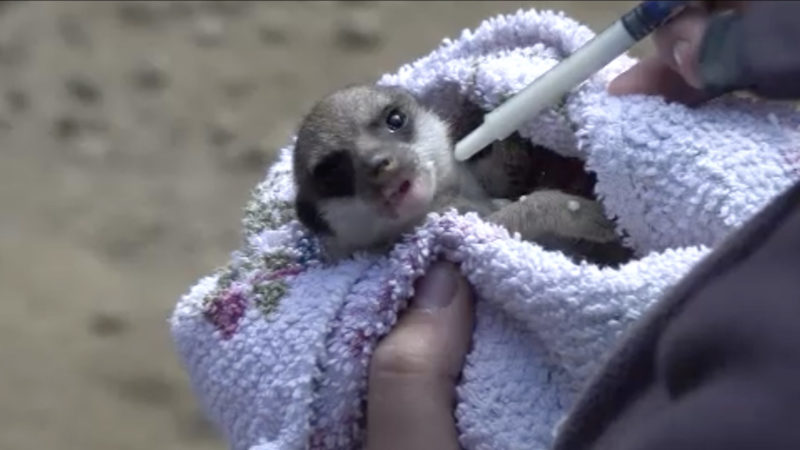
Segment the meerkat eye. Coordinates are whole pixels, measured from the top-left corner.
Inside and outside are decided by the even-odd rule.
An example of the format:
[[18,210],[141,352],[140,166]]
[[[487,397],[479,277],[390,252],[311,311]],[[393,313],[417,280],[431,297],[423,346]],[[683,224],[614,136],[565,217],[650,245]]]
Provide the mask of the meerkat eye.
[[390,131],[396,131],[403,127],[406,123],[407,117],[403,112],[398,109],[393,109],[388,113],[386,120],[386,124]]

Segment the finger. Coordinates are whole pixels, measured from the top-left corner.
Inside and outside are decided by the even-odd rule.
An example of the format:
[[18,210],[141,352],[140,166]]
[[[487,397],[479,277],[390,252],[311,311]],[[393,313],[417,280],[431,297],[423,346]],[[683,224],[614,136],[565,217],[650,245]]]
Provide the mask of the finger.
[[455,400],[455,385],[469,347],[473,321],[473,312],[471,288],[455,266],[448,263],[437,263],[419,283],[416,294],[392,331],[379,344],[372,357],[370,368],[367,411],[367,446],[371,449],[458,449],[458,441],[453,411]]
[[607,89],[611,95],[639,94],[662,95],[670,100],[693,103],[702,100],[703,95],[699,92],[702,86],[698,74],[697,63],[699,48],[707,25],[709,13],[706,9],[694,6],[686,9],[678,16],[654,32],[652,36],[657,55],[646,58],[612,81]]
[[416,282],[416,293],[409,306],[391,332],[379,345],[374,355],[373,366],[374,370],[425,376],[433,374],[456,377],[460,371],[462,360],[468,349],[472,326],[472,312],[471,291],[467,282],[453,263],[440,262],[433,265],[425,276]]
[[682,76],[689,85],[697,89],[702,88],[697,65],[699,50],[709,19],[709,12],[700,8],[688,8],[676,18],[654,32],[653,41],[659,56],[667,65]]
[[662,96],[666,101],[677,102],[692,106],[696,105],[711,99],[712,96],[688,84],[681,75],[676,72],[656,55],[651,55],[642,60],[610,82],[607,89],[608,93],[615,96],[634,94],[655,95]]

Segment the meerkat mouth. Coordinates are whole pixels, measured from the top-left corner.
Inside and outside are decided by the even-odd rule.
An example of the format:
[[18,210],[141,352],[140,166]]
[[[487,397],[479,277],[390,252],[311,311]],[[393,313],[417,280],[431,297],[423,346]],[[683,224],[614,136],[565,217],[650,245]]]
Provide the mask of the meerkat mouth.
[[395,205],[401,202],[410,191],[412,187],[412,180],[405,178],[403,178],[384,189],[383,194],[385,201],[391,205]]
[[390,217],[397,218],[402,218],[416,215],[422,210],[426,209],[431,199],[430,190],[431,192],[430,184],[424,175],[410,175],[406,174],[398,177],[383,188],[381,192],[382,196],[382,208]]
[[412,178],[403,176],[405,177],[399,177],[382,189],[382,198],[384,206],[391,212],[396,212],[399,207],[403,204],[405,199],[412,189],[414,183]]

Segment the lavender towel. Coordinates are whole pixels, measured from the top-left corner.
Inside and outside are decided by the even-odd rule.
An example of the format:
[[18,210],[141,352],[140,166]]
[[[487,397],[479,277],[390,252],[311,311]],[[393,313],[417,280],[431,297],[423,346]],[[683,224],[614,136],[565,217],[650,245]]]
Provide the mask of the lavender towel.
[[[295,221],[290,203],[294,194],[290,169],[292,142],[283,149],[246,208],[243,243],[226,267],[200,280],[178,302],[170,322],[177,349],[202,405],[235,450],[358,449],[363,441],[363,411],[368,361],[377,339],[389,331],[412,291],[412,283],[438,255],[458,263],[478,294],[474,346],[467,360],[456,412],[461,441],[466,450],[547,449],[557,423],[617,337],[717,243],[800,176],[800,153],[796,146],[800,115],[789,106],[729,98],[693,110],[646,96],[610,97],[603,91],[608,81],[635,61],[623,55],[558,104],[520,129],[525,138],[564,154],[582,157],[598,177],[596,192],[639,253],[638,259],[615,270],[574,264],[561,255],[545,251],[471,215],[435,214],[385,256],[360,256],[335,265],[321,264],[315,239]],[[489,111],[594,36],[590,30],[559,13],[530,10],[491,19],[454,41],[447,40],[429,55],[381,79],[379,83],[401,85],[423,96],[443,113],[452,112],[465,96]]]

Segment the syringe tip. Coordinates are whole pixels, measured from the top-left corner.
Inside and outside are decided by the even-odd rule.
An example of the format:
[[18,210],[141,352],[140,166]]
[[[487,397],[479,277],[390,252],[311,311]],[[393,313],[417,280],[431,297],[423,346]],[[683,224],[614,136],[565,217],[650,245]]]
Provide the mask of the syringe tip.
[[487,133],[484,126],[480,126],[458,142],[455,147],[454,155],[456,160],[462,162],[469,159],[481,150],[492,143],[495,139],[494,137]]

